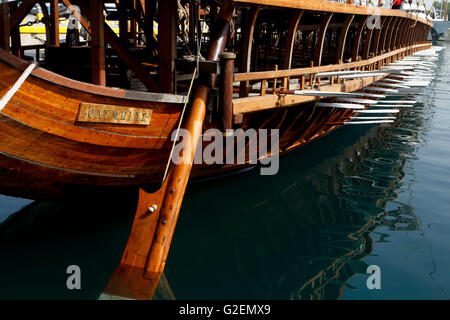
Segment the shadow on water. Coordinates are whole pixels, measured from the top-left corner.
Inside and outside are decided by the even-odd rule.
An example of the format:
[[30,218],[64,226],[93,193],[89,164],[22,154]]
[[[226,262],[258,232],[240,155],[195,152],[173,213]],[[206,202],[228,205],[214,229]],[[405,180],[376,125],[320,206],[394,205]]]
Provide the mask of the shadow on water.
[[[430,112],[424,112],[425,106],[419,103],[404,112],[398,122],[391,126],[382,127],[366,126],[347,126],[281,158],[279,174],[272,176],[260,176],[258,169],[240,175],[202,183],[189,185],[173,240],[165,272],[175,297],[179,299],[339,299],[351,276],[366,272],[367,266],[361,259],[371,254],[374,245],[373,234],[377,235],[377,242],[388,241],[385,235],[373,231],[381,225],[393,230],[416,230],[421,227],[412,207],[402,203],[394,205],[405,174],[405,167],[414,157],[421,144],[419,137],[428,126]],[[131,227],[137,195],[132,193],[93,195],[87,199],[74,198],[62,203],[33,202],[0,224],[0,299],[49,299],[97,299],[119,262]],[[70,265],[79,265],[82,271],[82,290],[72,291],[66,288],[66,268]]]

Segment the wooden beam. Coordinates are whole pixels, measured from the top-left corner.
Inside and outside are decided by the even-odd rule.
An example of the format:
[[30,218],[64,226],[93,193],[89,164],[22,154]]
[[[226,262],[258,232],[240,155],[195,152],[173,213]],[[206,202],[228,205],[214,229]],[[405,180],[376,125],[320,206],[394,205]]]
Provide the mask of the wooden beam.
[[124,62],[132,71],[139,79],[145,86],[149,91],[158,92],[159,88],[158,86],[149,74],[141,64],[130,52],[125,46],[123,46],[120,40],[113,30],[104,22],[105,34],[105,39],[111,46],[114,51]]
[[387,17],[387,22],[384,23],[382,32],[381,33],[379,48],[379,50],[378,54],[381,54],[385,52],[387,36],[390,31],[391,28],[393,23],[393,17]]
[[381,17],[381,19],[380,28],[377,28],[374,32],[374,38],[372,52],[376,55],[378,54],[378,50],[380,41],[380,36],[381,38],[382,31],[387,20],[387,17]]
[[[41,8],[41,10],[43,14],[43,20],[45,25],[46,37],[46,43],[48,44],[51,40],[51,20],[45,1],[41,0],[42,1],[38,1],[38,4]],[[39,61],[39,59],[36,60]]]
[[343,60],[345,45],[348,33],[348,31],[355,16],[356,15],[350,14],[352,15],[347,15],[344,23],[342,27],[341,32],[339,35],[338,43],[337,46],[336,63],[338,63]]
[[59,34],[59,14],[58,5],[59,1],[57,0],[51,0],[50,3],[50,13],[51,21],[50,38],[50,44],[53,45],[58,46],[60,45]]
[[[252,42],[253,40],[255,27],[260,7],[252,7],[252,9],[246,14],[245,21],[245,28],[243,29],[241,28],[243,34],[242,41],[241,59],[240,66],[240,72],[249,72],[251,63]],[[242,82],[240,90],[240,97],[248,96],[249,84],[248,82]]]
[[90,11],[91,33],[91,42],[92,50],[91,48],[92,74],[92,82],[97,85],[106,86],[106,76],[105,53],[105,43],[104,24],[105,26],[103,11],[103,0],[90,0]]
[[389,32],[388,30],[388,35],[386,40],[385,47],[387,50],[391,50],[393,48],[392,41],[394,30],[396,33],[398,25],[400,18],[396,17],[392,18],[394,19],[392,23]]
[[[108,42],[113,50],[141,81],[149,91],[159,91],[159,88],[149,74],[136,58],[132,56],[127,47],[123,45],[118,37],[112,29],[104,21],[104,34],[106,42]],[[78,14],[76,10],[72,10],[72,13],[78,18],[80,22],[87,31],[92,35],[91,29],[88,22],[80,15]],[[88,11],[85,4],[81,2],[76,3],[79,5],[82,11]],[[69,0],[62,0],[64,4],[68,7],[73,6]]]
[[35,5],[39,1],[35,0],[23,0],[18,8],[10,18],[9,31],[10,33],[15,27],[16,29]]
[[392,45],[391,49],[396,49],[398,46],[398,41],[400,37],[400,35],[402,31],[404,26],[405,20],[401,18],[399,18],[400,20],[396,28],[396,32],[394,32],[392,40]]
[[368,59],[370,51],[371,44],[372,42],[373,28],[368,28],[366,33],[366,37],[364,40],[362,56],[362,59]]
[[352,62],[357,60],[357,58],[359,54],[359,48],[363,30],[368,18],[368,16],[362,16],[360,22],[359,22],[355,37],[353,45]]
[[323,51],[324,42],[328,25],[331,20],[333,13],[328,13],[323,16],[321,25],[315,46],[314,51],[314,65],[316,66],[320,66],[322,57]]
[[[18,26],[12,30],[11,31],[11,52],[15,55],[19,57],[21,57],[21,39],[20,30]],[[18,3],[19,2],[15,1],[9,3],[10,15],[11,17],[17,9],[18,7]]]
[[286,69],[290,69],[292,64],[293,49],[297,30],[299,23],[304,11],[302,10],[298,10],[293,13],[290,23],[288,34],[286,41],[286,47],[285,58],[283,68]]
[[[309,11],[322,12],[328,12],[348,14],[363,15],[370,16],[374,14],[374,7],[362,5],[352,5],[322,0],[244,0],[235,0],[233,1],[236,6],[240,5],[247,6],[250,4],[265,6],[286,8],[293,9],[301,9]],[[432,23],[415,15],[402,10],[395,10],[377,7],[376,10],[376,14],[382,16],[395,16],[408,18],[419,21],[430,26],[433,24]]]
[[159,75],[161,92],[170,93],[174,93],[175,67],[176,52],[177,26],[177,0],[160,0],[158,9],[159,15],[159,30],[158,34],[159,40],[159,58],[160,64]]
[[0,3],[0,48],[4,50],[9,51],[10,49],[10,30],[9,23],[10,19],[9,14],[9,4],[7,3]]

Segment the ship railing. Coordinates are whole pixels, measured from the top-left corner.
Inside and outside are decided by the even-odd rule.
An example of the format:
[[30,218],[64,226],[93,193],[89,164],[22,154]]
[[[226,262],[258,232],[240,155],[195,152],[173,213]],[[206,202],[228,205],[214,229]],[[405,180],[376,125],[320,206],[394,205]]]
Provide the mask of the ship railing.
[[[240,73],[234,73],[231,78],[234,84],[227,87],[233,92],[227,92],[227,96],[233,95],[232,107],[234,115],[243,113],[239,106],[245,105],[245,113],[259,110],[257,104],[266,98],[275,101],[274,107],[292,105],[298,103],[291,99],[283,99],[282,105],[276,97],[282,95],[288,95],[292,94],[292,90],[316,90],[325,85],[340,85],[349,80],[339,78],[339,75],[327,75],[321,76],[324,72],[345,71],[372,71],[381,70],[382,67],[417,51],[425,49],[431,46],[430,42],[419,42],[414,45],[393,50],[365,60],[358,59],[359,61],[328,65],[302,68],[278,70]],[[262,103],[269,106],[272,102]],[[297,78],[298,83],[294,83]]]
[[35,62],[39,62],[43,60],[43,54],[45,50],[46,46],[45,44],[37,44],[35,45],[24,45],[20,47],[20,57],[25,57],[25,54],[30,51],[34,52],[33,53],[30,57],[34,57]]

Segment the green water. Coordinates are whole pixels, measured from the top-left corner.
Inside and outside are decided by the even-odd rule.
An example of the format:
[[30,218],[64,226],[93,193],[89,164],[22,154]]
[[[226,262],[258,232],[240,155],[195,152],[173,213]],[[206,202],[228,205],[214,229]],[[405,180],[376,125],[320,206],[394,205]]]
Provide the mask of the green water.
[[[406,110],[392,126],[348,126],[281,158],[279,173],[275,176],[260,176],[257,170],[219,180],[189,185],[166,266],[165,273],[174,296],[178,299],[448,299],[450,295],[450,247],[450,95],[447,88],[450,82],[450,52],[449,47],[440,53],[440,60],[434,80],[416,99],[418,103]],[[0,298],[79,298],[96,299],[120,259],[130,226],[132,205],[116,200],[125,199],[126,195],[112,196],[108,199],[92,195],[92,199],[76,200],[55,204],[0,197],[0,221],[7,219],[0,228]],[[82,268],[82,291],[69,291],[66,287],[66,267],[73,263]],[[366,283],[369,276],[366,272],[369,265],[378,265],[381,271],[381,290],[369,290]],[[25,209],[8,219],[9,215],[26,205]]]

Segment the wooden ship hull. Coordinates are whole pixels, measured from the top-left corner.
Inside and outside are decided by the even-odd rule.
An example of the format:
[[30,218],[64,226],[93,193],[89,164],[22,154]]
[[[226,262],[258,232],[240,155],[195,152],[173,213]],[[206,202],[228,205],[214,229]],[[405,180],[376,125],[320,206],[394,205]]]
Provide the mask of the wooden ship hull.
[[[58,0],[52,0],[47,14],[48,40],[43,48],[22,46],[18,30],[20,22],[38,1],[0,4],[0,98],[0,193],[33,198],[53,197],[71,193],[93,193],[112,188],[141,188],[134,225],[121,263],[105,291],[112,295],[134,298],[151,298],[163,269],[188,179],[216,176],[252,165],[249,159],[231,164],[192,164],[196,148],[202,150],[207,143],[197,144],[204,131],[214,128],[226,132],[231,129],[279,129],[279,145],[277,150],[267,150],[260,158],[281,154],[303,145],[338,128],[348,121],[355,110],[317,106],[320,100],[333,102],[337,99],[318,95],[300,95],[293,91],[355,92],[375,83],[386,75],[341,80],[338,73],[328,75],[324,73],[353,70],[375,72],[391,62],[431,46],[426,40],[431,23],[403,11],[317,1],[208,1],[201,7],[194,1],[116,1],[120,32],[116,35],[104,21],[105,1],[62,0],[91,36],[88,44],[61,44],[59,37]],[[170,163],[174,143],[171,138],[180,125],[191,134],[188,151],[181,152],[181,164]],[[128,70],[149,92],[129,91]],[[38,66],[25,61],[27,50],[35,50]],[[153,21],[158,21],[158,35],[154,34]],[[208,25],[210,31],[204,34],[202,23]],[[72,8],[72,3],[80,7],[82,14]],[[45,59],[41,61],[41,49],[45,50]],[[113,83],[123,88],[106,87]]]

